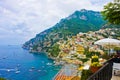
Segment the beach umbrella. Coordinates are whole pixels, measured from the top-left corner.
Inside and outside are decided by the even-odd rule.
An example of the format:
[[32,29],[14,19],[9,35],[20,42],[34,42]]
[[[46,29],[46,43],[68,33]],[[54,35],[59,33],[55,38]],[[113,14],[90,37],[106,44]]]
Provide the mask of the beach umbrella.
[[108,46],[109,51],[110,53],[110,48],[112,48],[116,46],[120,46],[120,40],[108,38],[104,38],[104,39],[99,40],[94,43],[95,44],[104,46]]
[[104,38],[104,39],[99,40],[94,43],[94,44],[103,45],[101,46],[108,45],[120,45],[120,40],[108,38]]

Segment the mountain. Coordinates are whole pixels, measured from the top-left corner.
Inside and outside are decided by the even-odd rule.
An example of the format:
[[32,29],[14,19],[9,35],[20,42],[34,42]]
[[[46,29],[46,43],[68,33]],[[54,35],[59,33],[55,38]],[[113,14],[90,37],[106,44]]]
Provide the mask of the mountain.
[[37,52],[46,51],[52,46],[54,46],[52,45],[60,40],[66,40],[67,38],[77,34],[77,33],[82,32],[95,31],[100,29],[100,28],[107,22],[103,20],[101,15],[100,12],[94,12],[96,11],[81,9],[83,10],[77,11],[76,11],[72,14],[69,16],[65,18],[60,20],[60,22],[56,24],[51,28],[44,31],[38,34],[33,38],[23,44],[23,48],[27,49],[33,52]]

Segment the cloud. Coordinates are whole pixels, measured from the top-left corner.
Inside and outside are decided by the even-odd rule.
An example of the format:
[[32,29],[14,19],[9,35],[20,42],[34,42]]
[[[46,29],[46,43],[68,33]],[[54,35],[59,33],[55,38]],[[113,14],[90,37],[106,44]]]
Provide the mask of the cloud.
[[[42,31],[51,27],[58,22],[62,18],[64,18],[73,13],[74,11],[79,10],[84,8],[85,9],[93,10],[97,11],[101,11],[103,7],[103,5],[107,3],[112,0],[0,0],[0,39],[6,39],[6,40],[12,36],[13,36],[13,39],[16,38],[23,40],[24,42],[29,39],[35,36],[35,34],[36,34]],[[16,40],[12,41],[13,42]],[[21,41],[20,42],[21,44]]]

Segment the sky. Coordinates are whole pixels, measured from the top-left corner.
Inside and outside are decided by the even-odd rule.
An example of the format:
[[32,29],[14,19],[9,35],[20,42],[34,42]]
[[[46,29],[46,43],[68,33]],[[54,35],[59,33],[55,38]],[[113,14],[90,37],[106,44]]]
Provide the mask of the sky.
[[36,36],[35,35],[51,27],[60,21],[60,19],[64,18],[68,16],[74,12],[74,11],[84,9],[92,10],[96,11],[100,11],[102,10],[104,5],[113,0],[0,0],[0,45],[6,44],[9,45],[15,45],[22,44],[32,38]]

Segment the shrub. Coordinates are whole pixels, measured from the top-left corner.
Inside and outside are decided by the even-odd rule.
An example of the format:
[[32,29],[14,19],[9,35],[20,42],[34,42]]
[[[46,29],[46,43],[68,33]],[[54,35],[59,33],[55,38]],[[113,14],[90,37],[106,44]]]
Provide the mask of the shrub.
[[92,72],[90,70],[84,70],[82,71],[81,80],[87,80],[89,76],[90,77],[92,74]]

